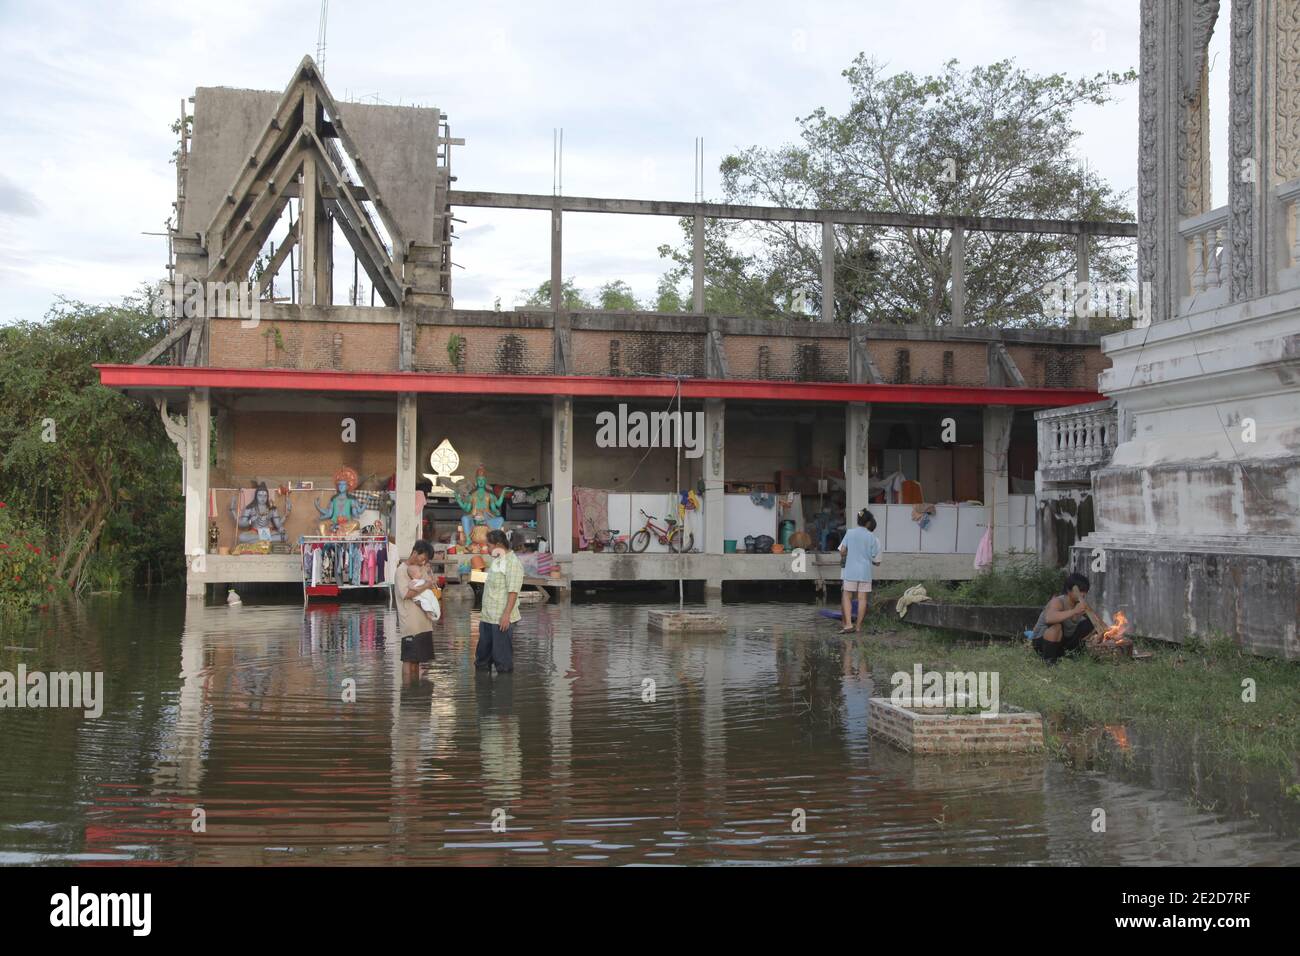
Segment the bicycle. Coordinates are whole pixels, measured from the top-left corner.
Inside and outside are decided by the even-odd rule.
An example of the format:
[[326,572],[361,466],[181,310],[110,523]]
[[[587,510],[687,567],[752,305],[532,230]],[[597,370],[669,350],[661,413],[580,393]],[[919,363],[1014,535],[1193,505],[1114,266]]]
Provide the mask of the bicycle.
[[619,529],[601,529],[596,531],[591,543],[592,551],[599,553],[607,548],[618,554],[628,554],[629,546],[627,540],[619,537]]
[[631,547],[634,552],[641,553],[647,549],[653,535],[660,544],[665,544],[672,553],[683,553],[690,551],[694,546],[693,534],[685,533],[683,528],[674,518],[665,518],[666,527],[655,524],[656,516],[648,515],[643,509],[639,512],[646,519],[645,525],[632,536]]

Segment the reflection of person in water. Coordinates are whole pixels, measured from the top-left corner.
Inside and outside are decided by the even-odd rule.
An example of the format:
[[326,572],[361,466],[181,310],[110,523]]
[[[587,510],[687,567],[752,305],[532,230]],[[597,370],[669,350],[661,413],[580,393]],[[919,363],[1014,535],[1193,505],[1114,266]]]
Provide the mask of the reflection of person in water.
[[519,799],[521,795],[522,759],[519,718],[514,712],[513,679],[506,673],[501,680],[493,680],[487,671],[478,670],[477,697],[480,742],[479,749],[485,793],[489,800],[504,806]]

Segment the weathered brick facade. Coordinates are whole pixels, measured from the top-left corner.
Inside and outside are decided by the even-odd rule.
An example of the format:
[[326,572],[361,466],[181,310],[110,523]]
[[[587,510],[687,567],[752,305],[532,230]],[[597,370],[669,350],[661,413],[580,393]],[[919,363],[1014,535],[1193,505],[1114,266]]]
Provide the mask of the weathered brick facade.
[[[633,376],[717,377],[720,358],[729,378],[797,382],[848,382],[851,376],[849,330],[843,326],[670,315],[573,313],[556,316],[548,312],[492,312],[459,310],[303,309],[279,305],[266,307],[261,322],[248,329],[237,318],[211,320],[207,363],[216,367],[401,371],[403,319],[411,337],[410,370],[438,374]],[[865,347],[883,382],[894,384],[977,386],[1002,383],[989,377],[990,343],[1001,341],[1029,387],[1095,388],[1098,374],[1110,365],[1092,335],[1059,331],[1003,331],[899,327],[865,329]],[[557,355],[567,356],[567,368],[557,364]]]

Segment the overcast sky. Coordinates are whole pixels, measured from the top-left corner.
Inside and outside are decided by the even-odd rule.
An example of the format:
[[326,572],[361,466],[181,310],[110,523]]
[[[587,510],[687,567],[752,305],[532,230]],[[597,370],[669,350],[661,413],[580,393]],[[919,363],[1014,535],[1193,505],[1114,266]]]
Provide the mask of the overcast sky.
[[[438,107],[450,114],[453,134],[468,141],[452,155],[459,188],[550,193],[553,128],[564,127],[564,192],[573,195],[691,200],[693,139],[705,137],[707,199],[718,199],[717,161],[728,151],[755,144],[777,146],[796,137],[796,118],[820,106],[842,111],[848,98],[841,72],[861,50],[902,71],[936,72],[949,57],[971,66],[1013,56],[1026,70],[1079,75],[1138,66],[1138,5],[1132,0],[945,0],[941,2],[772,2],[422,3],[331,0],[324,75],[336,97]],[[301,56],[316,51],[320,3],[311,2],[105,3],[0,0],[0,321],[39,318],[57,295],[108,302],[163,276],[167,255],[162,230],[175,192],[171,124],[197,85],[282,90]],[[489,308],[498,295],[506,308],[549,275],[548,214],[464,209],[455,254],[455,297],[458,307]],[[655,246],[678,239],[675,220],[571,214],[565,217],[565,273],[589,290],[612,278],[625,278],[645,297],[665,269]],[[1123,89],[1119,103],[1079,111],[1080,156],[1122,191],[1136,187],[1136,86]]]

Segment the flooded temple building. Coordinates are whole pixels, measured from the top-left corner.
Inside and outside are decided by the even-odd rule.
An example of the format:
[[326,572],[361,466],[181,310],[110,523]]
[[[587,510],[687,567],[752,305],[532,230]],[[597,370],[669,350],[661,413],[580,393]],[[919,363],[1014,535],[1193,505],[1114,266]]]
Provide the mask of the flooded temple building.
[[[179,150],[172,286],[177,306],[170,334],[133,365],[100,366],[102,383],[155,402],[184,461],[189,592],[243,582],[303,582],[301,539],[371,532],[392,562],[420,535],[433,541],[451,577],[465,568],[481,527],[503,524],[550,555],[533,579],[562,594],[576,582],[686,580],[716,592],[725,582],[839,579],[836,527],[862,507],[872,507],[885,553],[879,577],[965,579],[987,528],[997,552],[1037,551],[1041,413],[1104,401],[1096,381],[1111,365],[1085,318],[1072,329],[995,329],[968,324],[963,259],[966,236],[975,232],[1043,234],[1078,250],[1078,278],[1087,280],[1089,242],[1137,235],[1133,223],[924,215],[479,192],[456,189],[450,159],[458,141],[440,109],[338,102],[307,57],[282,92],[198,88]],[[704,313],[703,237],[709,218],[820,223],[823,239],[823,301],[834,302],[836,227],[875,225],[938,231],[951,237],[951,313],[945,326],[865,326],[799,314],[784,322]],[[562,302],[563,225],[566,212],[667,216],[695,222],[693,312],[683,313],[573,311]],[[484,207],[534,210],[551,218],[551,307],[505,311],[455,308],[451,253],[456,221]],[[681,412],[678,451],[643,441],[601,441],[603,420]],[[665,534],[669,517],[681,522],[685,540]]]

